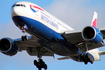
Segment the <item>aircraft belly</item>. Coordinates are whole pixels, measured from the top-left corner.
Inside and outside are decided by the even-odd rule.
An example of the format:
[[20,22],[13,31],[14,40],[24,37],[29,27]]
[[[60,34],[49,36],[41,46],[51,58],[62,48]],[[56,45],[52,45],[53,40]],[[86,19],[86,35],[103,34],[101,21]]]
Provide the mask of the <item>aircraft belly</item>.
[[55,53],[62,56],[67,56],[74,55],[74,53],[70,50],[65,47],[65,46],[58,44],[57,44],[50,46],[50,47],[54,53]]
[[[68,45],[67,42],[66,44],[64,40],[61,42],[62,41],[55,42],[51,43],[53,42],[49,43],[47,43],[45,47],[56,54],[63,56],[76,56],[78,53],[78,48],[76,48],[76,47],[72,45]],[[64,43],[62,43],[63,41]]]

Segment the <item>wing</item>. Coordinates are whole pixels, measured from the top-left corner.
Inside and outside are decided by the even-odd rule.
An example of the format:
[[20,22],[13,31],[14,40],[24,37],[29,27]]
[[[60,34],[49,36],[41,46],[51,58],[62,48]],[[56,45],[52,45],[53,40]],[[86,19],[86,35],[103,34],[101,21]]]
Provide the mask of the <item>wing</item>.
[[103,35],[103,39],[105,39],[105,27],[101,27],[103,28],[99,28],[99,29]]
[[[68,41],[73,44],[74,44],[78,47],[79,47],[82,52],[86,51],[85,46],[85,42],[83,38],[82,37],[82,33],[81,35],[82,31],[83,30],[69,30],[71,31],[67,31],[62,34],[67,40]],[[95,49],[93,48],[98,48],[104,46],[102,43],[98,43],[98,44],[87,42],[88,50]],[[98,28],[101,32],[103,35],[104,40],[105,38],[105,27],[101,28]]]
[[58,60],[60,60],[71,59],[69,56],[65,56],[65,57],[58,58]]
[[86,51],[85,47],[86,49],[86,45],[87,43],[88,50],[89,50],[100,47],[104,46],[103,39],[105,39],[105,27],[101,28],[97,28],[97,16],[98,16],[97,12],[94,12],[93,18],[92,21],[91,26],[88,26],[86,27],[82,30],[75,30],[63,32],[65,33],[63,35],[67,40],[68,41],[73,44],[74,44],[81,49],[80,50],[80,51],[85,52]]
[[32,36],[29,36],[27,41],[23,41],[20,39],[16,39],[14,40],[17,45],[18,45],[19,51],[26,50],[27,51],[29,55],[36,56],[37,56],[38,48],[40,48],[40,51],[41,55],[46,56],[54,56],[54,53],[51,52],[42,46],[38,43],[37,38],[33,38]]

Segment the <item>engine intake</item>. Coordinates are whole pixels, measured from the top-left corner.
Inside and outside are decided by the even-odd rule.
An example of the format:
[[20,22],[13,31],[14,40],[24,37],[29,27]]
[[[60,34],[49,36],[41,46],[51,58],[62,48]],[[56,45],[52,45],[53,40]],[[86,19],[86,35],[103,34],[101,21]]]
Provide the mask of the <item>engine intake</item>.
[[0,50],[3,54],[11,56],[15,55],[17,53],[18,49],[17,45],[16,45],[12,39],[8,38],[4,38],[0,40]]
[[85,41],[90,41],[96,43],[102,42],[103,41],[103,37],[101,32],[96,28],[92,26],[88,26],[84,28],[82,32],[82,36]]
[[90,39],[94,38],[95,34],[95,30],[91,27],[87,27],[83,29],[83,34],[82,34],[85,39]]

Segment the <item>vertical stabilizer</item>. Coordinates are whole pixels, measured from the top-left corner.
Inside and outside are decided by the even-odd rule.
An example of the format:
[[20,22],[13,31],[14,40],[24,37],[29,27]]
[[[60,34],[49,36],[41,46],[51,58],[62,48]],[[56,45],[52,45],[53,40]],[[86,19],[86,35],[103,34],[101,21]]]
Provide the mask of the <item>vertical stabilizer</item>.
[[92,21],[91,26],[93,26],[97,28],[97,16],[98,16],[97,12],[94,12],[94,13]]

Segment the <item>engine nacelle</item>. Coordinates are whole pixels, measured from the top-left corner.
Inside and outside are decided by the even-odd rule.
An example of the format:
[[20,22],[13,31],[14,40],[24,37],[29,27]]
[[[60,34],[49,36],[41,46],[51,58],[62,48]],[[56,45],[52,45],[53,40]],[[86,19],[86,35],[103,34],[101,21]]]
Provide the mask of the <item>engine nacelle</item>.
[[95,61],[99,61],[100,59],[99,50],[98,49],[95,49],[87,51],[93,56],[94,60]]
[[0,50],[3,54],[11,56],[15,55],[17,53],[18,49],[17,45],[16,45],[12,39],[8,38],[4,38],[0,40]]
[[90,41],[96,43],[102,42],[103,41],[103,37],[101,32],[96,28],[92,26],[88,26],[84,28],[82,32],[82,36],[85,41]]

